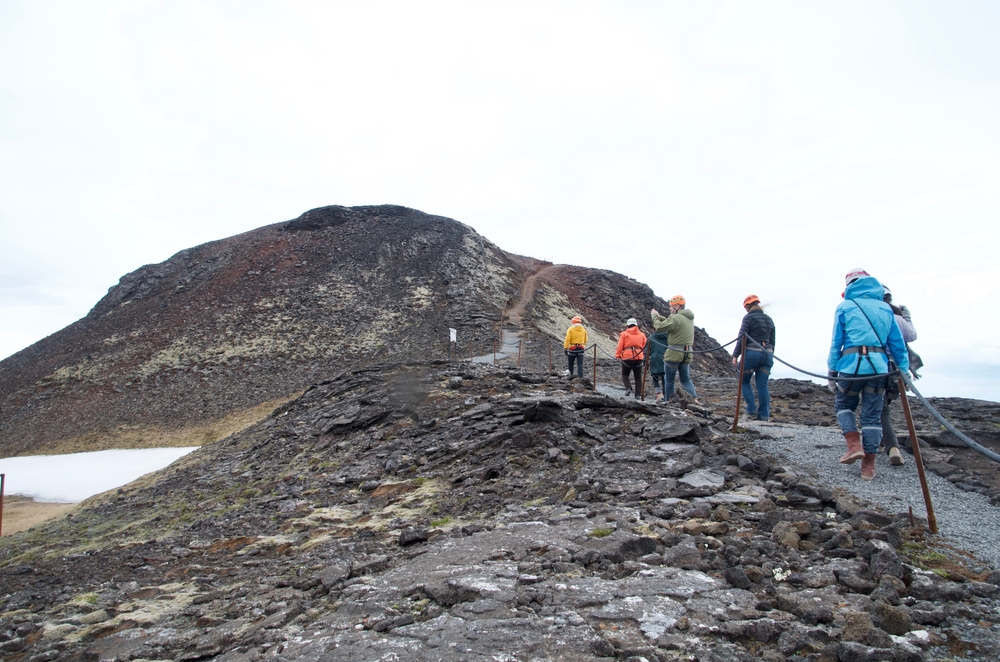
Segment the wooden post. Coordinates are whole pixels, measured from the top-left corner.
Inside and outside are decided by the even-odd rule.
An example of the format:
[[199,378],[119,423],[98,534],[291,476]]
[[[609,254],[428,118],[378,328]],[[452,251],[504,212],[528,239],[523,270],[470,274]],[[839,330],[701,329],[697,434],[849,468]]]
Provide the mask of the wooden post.
[[731,432],[736,433],[740,413],[741,399],[741,394],[744,371],[746,348],[747,344],[744,339],[741,353],[739,377],[737,386],[736,403],[733,426]]
[[517,366],[520,367],[521,365],[521,358],[522,340],[519,339],[518,346],[518,351]]
[[925,503],[929,530],[933,534],[937,534],[938,529],[924,469],[919,444],[910,410],[906,393],[906,386],[900,377],[898,381],[900,398],[907,424],[916,465]]
[[4,501],[5,474],[0,473],[0,536],[2,536],[3,505]]

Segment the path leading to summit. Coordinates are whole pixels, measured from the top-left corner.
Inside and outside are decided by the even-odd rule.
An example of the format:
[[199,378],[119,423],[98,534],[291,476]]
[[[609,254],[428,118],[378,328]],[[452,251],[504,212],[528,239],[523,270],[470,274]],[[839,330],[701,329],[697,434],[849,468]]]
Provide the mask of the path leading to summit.
[[523,330],[523,324],[522,317],[527,306],[532,301],[537,288],[537,279],[543,274],[557,268],[558,265],[549,264],[526,276],[519,291],[519,298],[507,309],[506,318],[508,323]]
[[504,314],[504,321],[501,331],[500,345],[496,353],[473,357],[473,361],[481,363],[487,363],[517,355],[520,341],[520,334],[523,329],[523,315],[526,308],[531,302],[537,289],[537,281],[540,275],[557,267],[557,265],[547,264],[534,272],[526,276],[519,291],[517,299],[510,304]]

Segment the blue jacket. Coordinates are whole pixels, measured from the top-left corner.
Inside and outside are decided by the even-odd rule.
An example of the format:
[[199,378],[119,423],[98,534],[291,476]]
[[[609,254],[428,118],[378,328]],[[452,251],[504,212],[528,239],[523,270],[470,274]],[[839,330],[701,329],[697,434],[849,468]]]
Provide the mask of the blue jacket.
[[883,299],[883,286],[874,277],[863,277],[848,285],[845,291],[845,300],[839,304],[836,310],[832,341],[828,361],[828,370],[851,374],[884,374],[888,372],[887,354],[871,352],[866,357],[859,353],[843,353],[847,348],[865,346],[886,348],[900,370],[905,372],[910,366],[905,344],[891,308]]

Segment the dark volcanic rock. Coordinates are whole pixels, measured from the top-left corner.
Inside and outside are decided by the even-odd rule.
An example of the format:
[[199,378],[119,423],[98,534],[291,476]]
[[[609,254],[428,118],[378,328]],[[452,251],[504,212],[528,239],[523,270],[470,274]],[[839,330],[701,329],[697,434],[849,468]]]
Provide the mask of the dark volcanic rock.
[[[571,314],[583,312],[592,337],[606,353],[613,350],[622,319],[647,315],[651,307],[667,307],[648,287],[613,272],[550,264],[506,253],[460,222],[397,206],[346,207],[332,206],[312,210],[295,219],[182,251],[161,264],[147,265],[123,277],[86,317],[0,363],[0,456],[54,451],[198,444],[214,441],[261,418],[314,383],[346,369],[449,358],[449,328],[457,329],[459,343],[451,350],[459,356],[490,353],[523,283],[533,283],[519,303],[527,309],[520,315],[523,355],[506,360],[538,370],[518,377],[540,384],[552,349],[562,367],[561,342]],[[364,427],[372,422],[345,411],[330,411],[325,434],[341,426]],[[560,412],[539,401],[521,413],[527,421],[556,420]],[[729,374],[724,357],[705,355],[695,369],[710,374]],[[600,360],[600,380],[617,382],[617,362]],[[660,435],[696,438],[700,425],[680,422],[689,427]],[[706,347],[717,343],[699,330],[695,346]],[[456,374],[449,385],[459,391],[470,387]],[[641,403],[617,404],[634,408],[647,407]]]

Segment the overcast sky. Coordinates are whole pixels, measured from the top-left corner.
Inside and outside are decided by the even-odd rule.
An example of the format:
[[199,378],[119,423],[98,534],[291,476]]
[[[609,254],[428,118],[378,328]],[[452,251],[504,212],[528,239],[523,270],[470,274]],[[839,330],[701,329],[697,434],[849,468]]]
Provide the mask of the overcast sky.
[[721,342],[736,337],[745,294],[759,294],[777,323],[777,355],[810,370],[824,372],[833,316],[848,268],[861,266],[885,282],[913,313],[925,366],[919,387],[926,394],[1000,399],[1000,263],[996,258],[1000,198],[1000,2],[960,2],[498,2],[55,2],[1,0],[0,5],[0,357],[8,356],[85,315],[122,275],[192,246],[290,218],[319,205],[399,204],[463,221],[506,250],[558,262],[618,271],[648,284],[663,298],[684,293],[699,323]]

